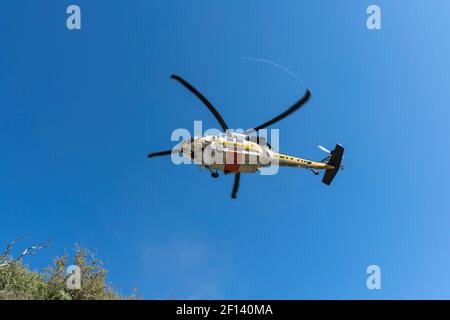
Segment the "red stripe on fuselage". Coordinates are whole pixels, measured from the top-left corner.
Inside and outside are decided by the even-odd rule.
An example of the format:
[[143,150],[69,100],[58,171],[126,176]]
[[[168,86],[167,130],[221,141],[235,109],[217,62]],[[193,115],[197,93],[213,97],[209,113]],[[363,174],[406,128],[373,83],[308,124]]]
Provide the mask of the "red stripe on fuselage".
[[224,166],[224,171],[229,172],[239,172],[239,168],[240,166],[238,163],[238,153],[234,151],[227,151],[226,154],[226,162]]

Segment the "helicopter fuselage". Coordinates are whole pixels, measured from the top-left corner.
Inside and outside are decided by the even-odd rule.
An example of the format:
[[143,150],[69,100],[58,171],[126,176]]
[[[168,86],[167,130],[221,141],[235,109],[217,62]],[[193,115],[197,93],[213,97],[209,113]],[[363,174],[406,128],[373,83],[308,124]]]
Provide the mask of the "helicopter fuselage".
[[277,152],[264,142],[263,143],[250,140],[248,135],[232,133],[231,134],[209,135],[194,138],[181,144],[179,150],[184,157],[193,160],[194,163],[206,168],[212,172],[217,171],[222,171],[225,173],[255,173],[261,168],[276,165],[286,167],[303,168],[317,170],[321,170],[334,169],[334,166],[323,162],[314,161]]

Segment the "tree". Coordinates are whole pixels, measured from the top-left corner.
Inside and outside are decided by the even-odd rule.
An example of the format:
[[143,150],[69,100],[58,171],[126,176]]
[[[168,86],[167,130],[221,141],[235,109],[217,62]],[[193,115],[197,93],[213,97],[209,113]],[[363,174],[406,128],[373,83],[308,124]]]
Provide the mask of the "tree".
[[[0,300],[11,300],[15,299],[24,300],[35,299],[58,300],[94,300],[127,299],[138,299],[139,297],[136,290],[131,296],[121,296],[106,280],[107,271],[103,266],[102,262],[88,249],[76,246],[72,257],[66,254],[63,256],[55,258],[52,265],[46,268],[43,272],[35,271],[31,271],[23,262],[23,256],[30,254],[34,254],[39,250],[47,247],[50,243],[45,243],[32,246],[24,250],[21,254],[14,258],[11,253],[12,247],[21,239],[18,239],[8,244],[5,250],[0,256]],[[69,289],[67,285],[67,280],[69,276],[67,270],[70,265],[75,265],[80,269],[81,285],[79,289]]]

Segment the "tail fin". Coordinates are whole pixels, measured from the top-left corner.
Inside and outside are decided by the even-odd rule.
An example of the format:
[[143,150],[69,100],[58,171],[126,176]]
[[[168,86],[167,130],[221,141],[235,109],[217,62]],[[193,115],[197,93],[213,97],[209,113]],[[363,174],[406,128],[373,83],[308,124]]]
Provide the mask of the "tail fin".
[[344,152],[344,148],[341,144],[336,144],[335,150],[331,151],[330,157],[331,156],[328,162],[328,164],[334,166],[334,169],[330,169],[326,170],[322,180],[323,184],[330,185],[337,173],[341,167],[341,164]]

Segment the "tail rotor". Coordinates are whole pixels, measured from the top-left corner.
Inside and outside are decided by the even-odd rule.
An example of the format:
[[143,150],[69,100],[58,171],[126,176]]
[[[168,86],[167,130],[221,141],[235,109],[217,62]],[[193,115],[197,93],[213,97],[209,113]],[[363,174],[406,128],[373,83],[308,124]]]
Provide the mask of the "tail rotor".
[[[322,159],[321,162],[329,163],[332,157],[332,151],[328,150],[328,149],[321,145],[318,145],[318,148],[323,151],[327,153],[328,154],[326,158]],[[344,166],[341,160],[340,170],[344,170]],[[346,156],[342,156],[342,159],[346,158],[344,157]]]

